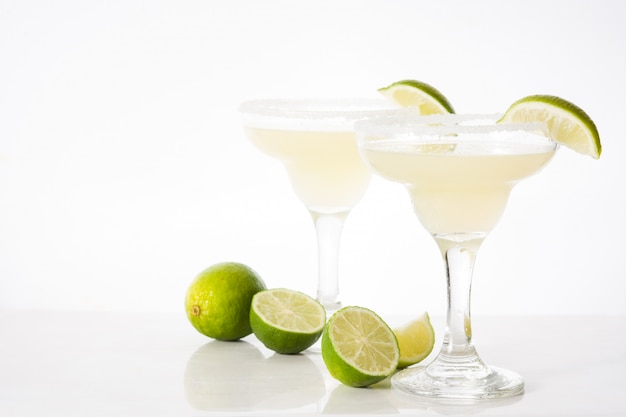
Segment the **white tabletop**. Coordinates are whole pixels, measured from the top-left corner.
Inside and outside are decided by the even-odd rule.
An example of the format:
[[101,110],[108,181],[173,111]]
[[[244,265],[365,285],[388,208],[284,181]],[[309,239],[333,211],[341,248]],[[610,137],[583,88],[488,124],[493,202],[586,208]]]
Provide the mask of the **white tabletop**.
[[[173,416],[236,415],[362,415],[366,414],[544,416],[625,416],[626,409],[626,317],[474,317],[474,340],[483,359],[488,363],[515,370],[525,377],[526,393],[511,400],[459,406],[415,401],[390,389],[388,380],[369,388],[351,388],[341,385],[328,374],[319,352],[314,349],[298,355],[278,355],[266,349],[252,335],[239,342],[213,341],[196,332],[182,314],[33,311],[0,311],[0,416],[14,417],[31,416]],[[433,319],[436,330],[441,329],[441,320]]]

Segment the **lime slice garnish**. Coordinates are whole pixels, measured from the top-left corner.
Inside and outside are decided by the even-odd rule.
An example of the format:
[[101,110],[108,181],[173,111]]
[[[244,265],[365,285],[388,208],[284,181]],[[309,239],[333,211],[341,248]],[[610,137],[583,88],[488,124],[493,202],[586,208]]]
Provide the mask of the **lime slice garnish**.
[[391,84],[378,90],[382,94],[402,107],[414,107],[419,109],[421,115],[442,114],[454,113],[454,110],[448,99],[438,90],[434,87],[426,83],[415,80],[402,80]]
[[380,317],[370,310],[361,307],[349,306],[338,310],[330,319],[322,335],[322,356],[328,370],[333,377],[348,386],[359,387],[368,386],[383,380],[396,370],[400,355],[398,344],[395,334]]
[[538,121],[546,123],[548,127],[550,137],[555,141],[580,153],[598,159],[601,153],[602,148],[598,131],[595,124],[585,111],[571,102],[556,96],[546,95],[533,95],[521,99],[512,104],[498,123],[524,123]]
[[431,353],[434,346],[435,336],[428,313],[424,313],[423,315],[401,327],[393,330],[397,338],[400,350],[400,358],[398,368],[404,368],[420,362],[424,359]]
[[266,347],[276,352],[286,354],[293,354],[301,352],[315,343],[321,335],[326,322],[326,313],[324,307],[312,297],[297,291],[286,289],[272,289],[258,292],[252,299],[250,314],[250,324],[255,335]]

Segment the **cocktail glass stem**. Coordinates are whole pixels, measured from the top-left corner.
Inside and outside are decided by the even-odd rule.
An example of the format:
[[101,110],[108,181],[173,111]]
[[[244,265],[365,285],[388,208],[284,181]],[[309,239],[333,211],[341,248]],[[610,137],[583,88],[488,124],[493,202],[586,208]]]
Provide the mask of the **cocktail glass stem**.
[[445,373],[458,373],[458,376],[468,376],[468,372],[475,373],[477,377],[482,377],[490,370],[480,359],[472,342],[471,314],[470,310],[472,277],[474,265],[477,253],[486,234],[453,234],[435,237],[445,262],[447,279],[447,292],[448,300],[446,325],[441,352],[432,366],[431,371],[438,373],[445,369]]
[[524,389],[523,379],[514,372],[486,365],[478,355],[472,341],[472,330],[470,314],[470,305],[472,274],[477,253],[486,234],[472,234],[460,233],[435,237],[444,259],[447,271],[448,306],[446,327],[441,350],[435,360],[425,367],[411,367],[396,374],[392,379],[392,385],[402,391],[423,396],[446,399],[461,399],[473,401],[491,398],[501,398],[521,394]]
[[340,308],[341,304],[338,281],[338,264],[340,243],[343,226],[349,212],[326,213],[322,213],[311,211],[316,230],[318,249],[318,278],[317,299],[329,312],[334,311]]

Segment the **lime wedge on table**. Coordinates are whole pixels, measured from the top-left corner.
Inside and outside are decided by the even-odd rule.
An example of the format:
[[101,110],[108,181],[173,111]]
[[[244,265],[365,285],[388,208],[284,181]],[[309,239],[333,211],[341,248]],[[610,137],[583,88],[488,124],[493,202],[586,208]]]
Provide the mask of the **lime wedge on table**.
[[414,107],[419,109],[421,115],[442,114],[454,113],[454,110],[448,99],[438,90],[434,87],[426,83],[415,80],[402,80],[391,84],[378,90],[382,94],[402,107]]
[[287,289],[271,289],[256,293],[252,299],[250,311],[250,324],[255,335],[266,347],[279,353],[288,354],[293,354],[301,352],[315,343],[321,335],[326,322],[326,313],[324,307],[314,299],[304,293]]
[[333,377],[346,385],[356,387],[364,387],[381,381],[390,375],[396,370],[400,356],[400,352],[395,334],[381,318],[370,310],[361,307],[349,306],[338,310],[330,319],[322,335],[322,356],[328,370]]
[[513,122],[523,123],[536,121],[545,122],[548,127],[550,137],[555,141],[580,153],[598,159],[601,153],[602,148],[598,131],[594,122],[581,108],[570,102],[557,96],[545,95],[532,95],[521,99],[513,103],[499,121],[500,123]]
[[401,327],[393,329],[397,338],[400,350],[400,356],[398,368],[404,368],[420,362],[424,359],[431,353],[434,346],[435,336],[428,313],[424,313],[423,315]]

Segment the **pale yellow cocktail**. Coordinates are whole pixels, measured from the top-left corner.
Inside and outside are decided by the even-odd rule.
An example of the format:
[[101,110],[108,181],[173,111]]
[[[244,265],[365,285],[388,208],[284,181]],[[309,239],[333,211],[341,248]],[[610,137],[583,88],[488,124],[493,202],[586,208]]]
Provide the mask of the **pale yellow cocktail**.
[[341,306],[338,282],[338,263],[339,243],[343,224],[350,211],[363,196],[370,182],[371,171],[358,152],[354,130],[354,121],[388,112],[393,106],[385,100],[346,100],[293,99],[289,100],[256,100],[243,103],[240,109],[244,119],[244,128],[249,139],[261,151],[281,162],[285,168],[295,193],[309,211],[315,223],[318,241],[319,263],[317,298],[331,312]]
[[482,153],[476,144],[469,150],[464,150],[462,145],[452,143],[438,146],[421,145],[387,145],[381,143],[366,147],[364,151],[367,159],[375,171],[388,179],[406,185],[411,196],[415,212],[423,226],[434,235],[444,235],[462,232],[467,233],[487,233],[492,230],[500,218],[506,206],[511,189],[517,182],[539,170],[553,155],[555,149],[535,150],[529,147],[524,151],[524,145],[512,146],[510,150],[496,153],[489,149],[490,143],[485,143]]
[[278,159],[284,164],[293,188],[298,197],[309,210],[323,213],[344,212],[349,210],[361,199],[367,188],[371,177],[371,170],[361,157],[356,146],[355,135],[352,129],[345,131],[311,131],[283,130],[248,127],[246,131],[248,137],[255,146],[268,155]]
[[363,155],[375,172],[390,180],[404,185],[410,194],[415,212],[422,225],[432,234],[440,249],[447,271],[448,307],[443,345],[436,359],[426,367],[412,367],[395,374],[391,381],[394,388],[414,395],[439,398],[473,400],[514,396],[524,391],[524,380],[514,372],[488,366],[481,360],[473,345],[470,312],[471,281],[475,259],[482,242],[497,223],[504,211],[513,186],[521,180],[539,171],[551,159],[558,145],[546,136],[547,129],[544,124],[496,124],[496,118],[449,115],[433,117],[419,117],[406,112],[399,112],[396,116],[363,121],[356,124],[357,138]]

